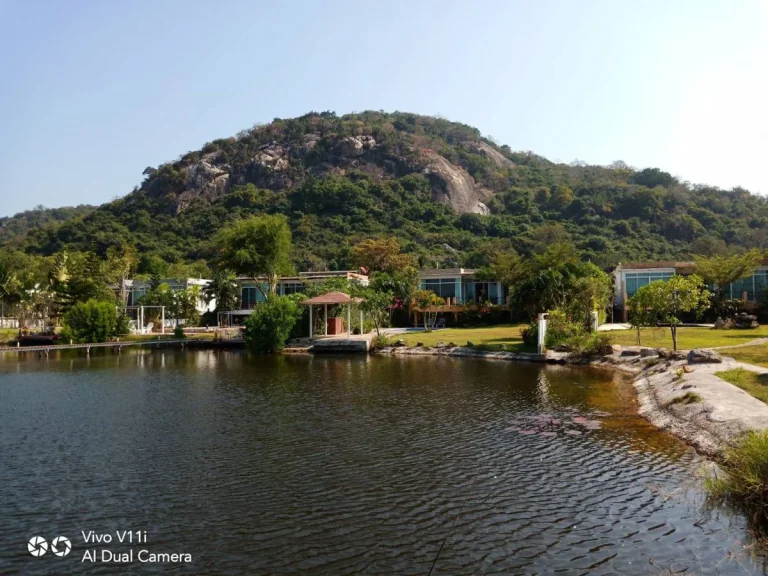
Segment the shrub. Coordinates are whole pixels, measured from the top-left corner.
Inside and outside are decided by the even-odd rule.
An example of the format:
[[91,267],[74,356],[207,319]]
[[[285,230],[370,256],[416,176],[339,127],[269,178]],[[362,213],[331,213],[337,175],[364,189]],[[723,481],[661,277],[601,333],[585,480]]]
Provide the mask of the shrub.
[[584,328],[579,324],[573,322],[566,316],[565,312],[556,309],[549,313],[548,317],[545,341],[545,346],[550,349],[560,346],[567,346],[568,342],[574,342],[575,338],[584,334]]
[[525,345],[531,347],[536,347],[538,343],[538,323],[532,322],[527,328],[523,329],[521,333],[522,339]]
[[613,350],[611,344],[610,337],[604,333],[595,332],[593,333],[583,333],[574,335],[565,341],[563,345],[571,351],[575,353],[587,356],[594,355],[602,355],[611,354]]
[[118,336],[129,334],[131,330],[131,325],[129,317],[125,313],[120,313],[117,317],[115,331],[115,335]]
[[245,322],[244,338],[249,349],[258,353],[271,353],[281,350],[287,341],[296,322],[301,318],[302,311],[294,296],[284,296],[270,295],[266,302],[257,305]]
[[739,439],[736,444],[725,451],[722,466],[727,475],[708,478],[705,483],[711,501],[718,503],[728,503],[746,512],[764,525],[757,528],[764,528],[765,520],[768,516],[768,500],[765,496],[768,492],[768,431],[750,431]]
[[183,339],[186,337],[184,331],[183,326],[179,325],[177,325],[174,329],[173,334],[176,339]]
[[371,342],[370,349],[372,351],[379,350],[391,346],[393,343],[392,339],[385,334],[375,334]]
[[78,302],[64,315],[64,328],[62,335],[65,340],[71,340],[78,343],[88,343],[105,342],[117,334],[118,325],[116,308],[114,303],[99,301],[91,299],[86,302]]

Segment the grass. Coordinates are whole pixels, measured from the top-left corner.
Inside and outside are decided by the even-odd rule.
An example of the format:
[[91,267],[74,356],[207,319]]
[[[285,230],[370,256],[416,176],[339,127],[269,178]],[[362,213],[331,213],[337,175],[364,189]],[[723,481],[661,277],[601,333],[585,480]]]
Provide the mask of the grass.
[[14,328],[0,328],[0,345],[4,345],[11,341],[15,341],[18,335],[18,329]]
[[735,445],[726,450],[722,465],[727,475],[707,479],[705,485],[712,500],[719,503],[729,503],[745,511],[758,529],[765,528],[768,517],[768,500],[765,495],[768,491],[768,433],[751,431],[740,438]]
[[[708,328],[690,327],[678,327],[678,345],[680,349],[709,348],[743,344],[759,338],[768,337],[768,326],[762,326],[755,329],[744,329],[716,330]],[[642,328],[641,333],[641,346],[672,348],[672,341],[670,328]],[[636,330],[614,331],[610,332],[612,343],[627,346],[637,345]]]
[[715,375],[728,382],[729,382],[742,389],[754,397],[768,404],[768,374],[760,374],[741,368],[737,368],[732,370],[717,372]]
[[[168,340],[176,340],[172,329],[168,329],[165,334],[151,333],[153,334],[133,334],[121,336],[119,340],[125,342],[132,341],[145,341]],[[187,340],[211,340],[215,337],[213,332],[203,333],[187,334],[185,338]]]
[[762,344],[746,347],[720,350],[723,354],[732,357],[737,360],[743,362],[768,368],[768,344]]
[[697,403],[702,401],[702,397],[697,394],[692,392],[688,392],[683,395],[676,397],[669,402],[670,405],[678,404],[682,404],[687,405]]
[[433,346],[439,342],[449,343],[453,342],[459,346],[464,346],[469,342],[485,349],[502,349],[512,351],[536,351],[522,343],[522,330],[528,326],[524,324],[514,324],[510,325],[500,325],[488,327],[466,328],[451,328],[436,330],[428,333],[418,332],[396,335],[395,338],[401,339],[410,346],[414,346],[420,341],[425,347]]

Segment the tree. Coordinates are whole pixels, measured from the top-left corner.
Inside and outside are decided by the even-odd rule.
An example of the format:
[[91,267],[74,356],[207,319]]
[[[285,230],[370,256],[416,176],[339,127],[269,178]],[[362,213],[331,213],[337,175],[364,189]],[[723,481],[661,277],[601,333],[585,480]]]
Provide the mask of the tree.
[[695,257],[696,272],[706,282],[714,286],[715,292],[713,300],[719,314],[726,308],[726,291],[732,282],[752,276],[763,260],[763,255],[760,250],[754,249],[744,253],[727,256],[716,255],[708,257],[700,256]]
[[135,273],[138,260],[136,250],[132,245],[121,241],[117,246],[111,246],[107,249],[106,256],[106,269],[108,280],[118,284],[120,296],[120,304],[124,307],[127,303],[127,299],[126,280],[131,277]]
[[116,308],[113,303],[94,300],[76,303],[64,316],[64,324],[63,337],[81,343],[105,342],[116,334],[118,326],[118,318]]
[[[214,245],[217,249],[219,262],[236,273],[256,280],[260,277],[266,278],[269,288],[269,293],[275,294],[279,276],[293,273],[291,258],[292,246],[291,233],[287,218],[282,215],[260,215],[236,221],[221,230],[214,239]],[[267,295],[257,282],[257,287],[267,299]]]
[[587,331],[592,331],[592,311],[602,312],[610,305],[613,295],[613,284],[611,276],[592,263],[583,263],[577,269],[570,280],[568,290],[568,310],[575,321],[580,322]]
[[493,281],[498,281],[510,288],[517,284],[524,276],[527,272],[527,268],[524,262],[517,252],[513,250],[508,250],[494,254],[490,263],[487,267],[480,269],[477,274],[478,278]]
[[370,282],[370,286],[374,291],[391,293],[391,299],[387,306],[390,324],[392,321],[392,315],[394,310],[400,308],[405,308],[411,301],[414,293],[418,287],[419,275],[418,270],[412,267],[407,267],[405,269],[391,273],[377,272],[372,275]]
[[358,243],[352,248],[350,259],[353,265],[366,268],[370,272],[377,271],[391,273],[416,265],[411,255],[401,253],[401,246],[394,237],[375,239],[368,239]]
[[664,323],[670,326],[674,350],[678,350],[677,333],[677,328],[681,323],[679,316],[684,313],[693,313],[700,316],[708,306],[710,294],[701,278],[695,274],[690,276],[674,276],[666,281],[660,280],[641,287],[628,303],[632,310],[641,310],[635,320],[635,326],[650,325],[656,322]]
[[249,349],[257,353],[271,353],[283,349],[296,322],[301,318],[302,314],[298,301],[303,295],[282,296],[271,294],[265,302],[255,308],[245,321],[245,327],[244,338]]
[[368,288],[361,293],[362,299],[360,306],[362,310],[371,320],[377,333],[380,337],[380,331],[389,317],[389,308],[391,307],[393,299],[393,293],[389,291],[380,291],[372,288]]
[[204,299],[208,305],[214,300],[216,304],[215,309],[217,313],[235,310],[238,306],[240,295],[234,274],[226,270],[217,270],[213,275],[211,282],[204,288]]
[[438,313],[437,307],[444,305],[445,300],[430,290],[419,290],[414,293],[413,297],[415,302],[419,309],[423,313],[424,319],[424,324],[425,332],[430,332],[435,321]]

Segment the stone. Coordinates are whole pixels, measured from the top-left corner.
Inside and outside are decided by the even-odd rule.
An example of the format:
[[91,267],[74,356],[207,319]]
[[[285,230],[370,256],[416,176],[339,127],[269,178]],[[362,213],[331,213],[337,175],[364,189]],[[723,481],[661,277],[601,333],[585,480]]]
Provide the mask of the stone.
[[620,352],[620,356],[623,357],[638,356],[640,355],[640,351],[636,349],[625,349]]
[[400,339],[398,339],[394,344],[395,347],[403,347],[407,346],[407,345],[404,340]]
[[423,342],[417,342],[416,345],[416,347],[422,347],[424,346]]
[[474,343],[471,341],[467,341],[466,346],[467,347],[474,347]]
[[644,348],[640,350],[640,356],[645,358],[646,357],[651,357],[658,356],[658,352],[654,349],[648,348]]
[[687,354],[685,352],[679,351],[670,350],[665,348],[658,348],[656,351],[658,356],[665,359],[674,360],[683,360],[687,358]]
[[336,151],[339,156],[346,157],[354,157],[361,156],[366,151],[375,147],[376,146],[376,142],[374,138],[370,136],[350,136],[342,139],[336,146]]
[[443,342],[439,342],[434,345],[434,348],[441,349],[449,347]]
[[749,315],[745,313],[742,313],[733,318],[733,322],[734,328],[741,329],[751,329],[760,327],[757,321],[757,316],[753,315]]
[[715,350],[709,349],[693,349],[688,354],[688,364],[711,363],[722,363],[722,358]]
[[714,324],[714,329],[716,329],[721,330],[726,328],[726,324],[724,320],[720,317],[718,316]]
[[457,347],[457,344],[454,342],[449,342],[447,346],[449,348],[453,348]]

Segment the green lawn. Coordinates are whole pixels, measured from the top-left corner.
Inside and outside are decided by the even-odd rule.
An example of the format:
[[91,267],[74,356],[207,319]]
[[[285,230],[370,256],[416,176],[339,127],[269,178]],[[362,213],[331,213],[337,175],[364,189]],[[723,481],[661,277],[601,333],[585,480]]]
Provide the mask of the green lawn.
[[428,333],[418,332],[393,336],[397,338],[402,338],[408,345],[413,346],[420,342],[425,346],[433,346],[439,342],[449,343],[453,342],[462,347],[469,341],[475,344],[494,349],[516,351],[535,351],[523,344],[521,331],[528,326],[524,324],[515,324],[513,325],[501,325],[488,327],[468,328],[449,328],[437,330]]
[[0,345],[6,345],[10,340],[15,340],[18,334],[18,329],[12,328],[0,328]]
[[[714,330],[709,328],[687,327],[678,328],[678,348],[687,350],[695,348],[708,348],[743,344],[759,338],[768,337],[768,326],[762,326],[756,329],[740,330],[735,329],[727,330]],[[672,340],[669,328],[642,328],[641,333],[641,346],[672,348]],[[615,331],[610,332],[612,343],[622,345],[637,345],[636,330]]]
[[731,370],[718,372],[715,375],[727,381],[744,390],[754,397],[768,404],[768,374],[760,374],[741,368]]
[[729,356],[739,361],[768,368],[768,344],[763,344],[759,345],[737,348],[719,350],[724,355]]

